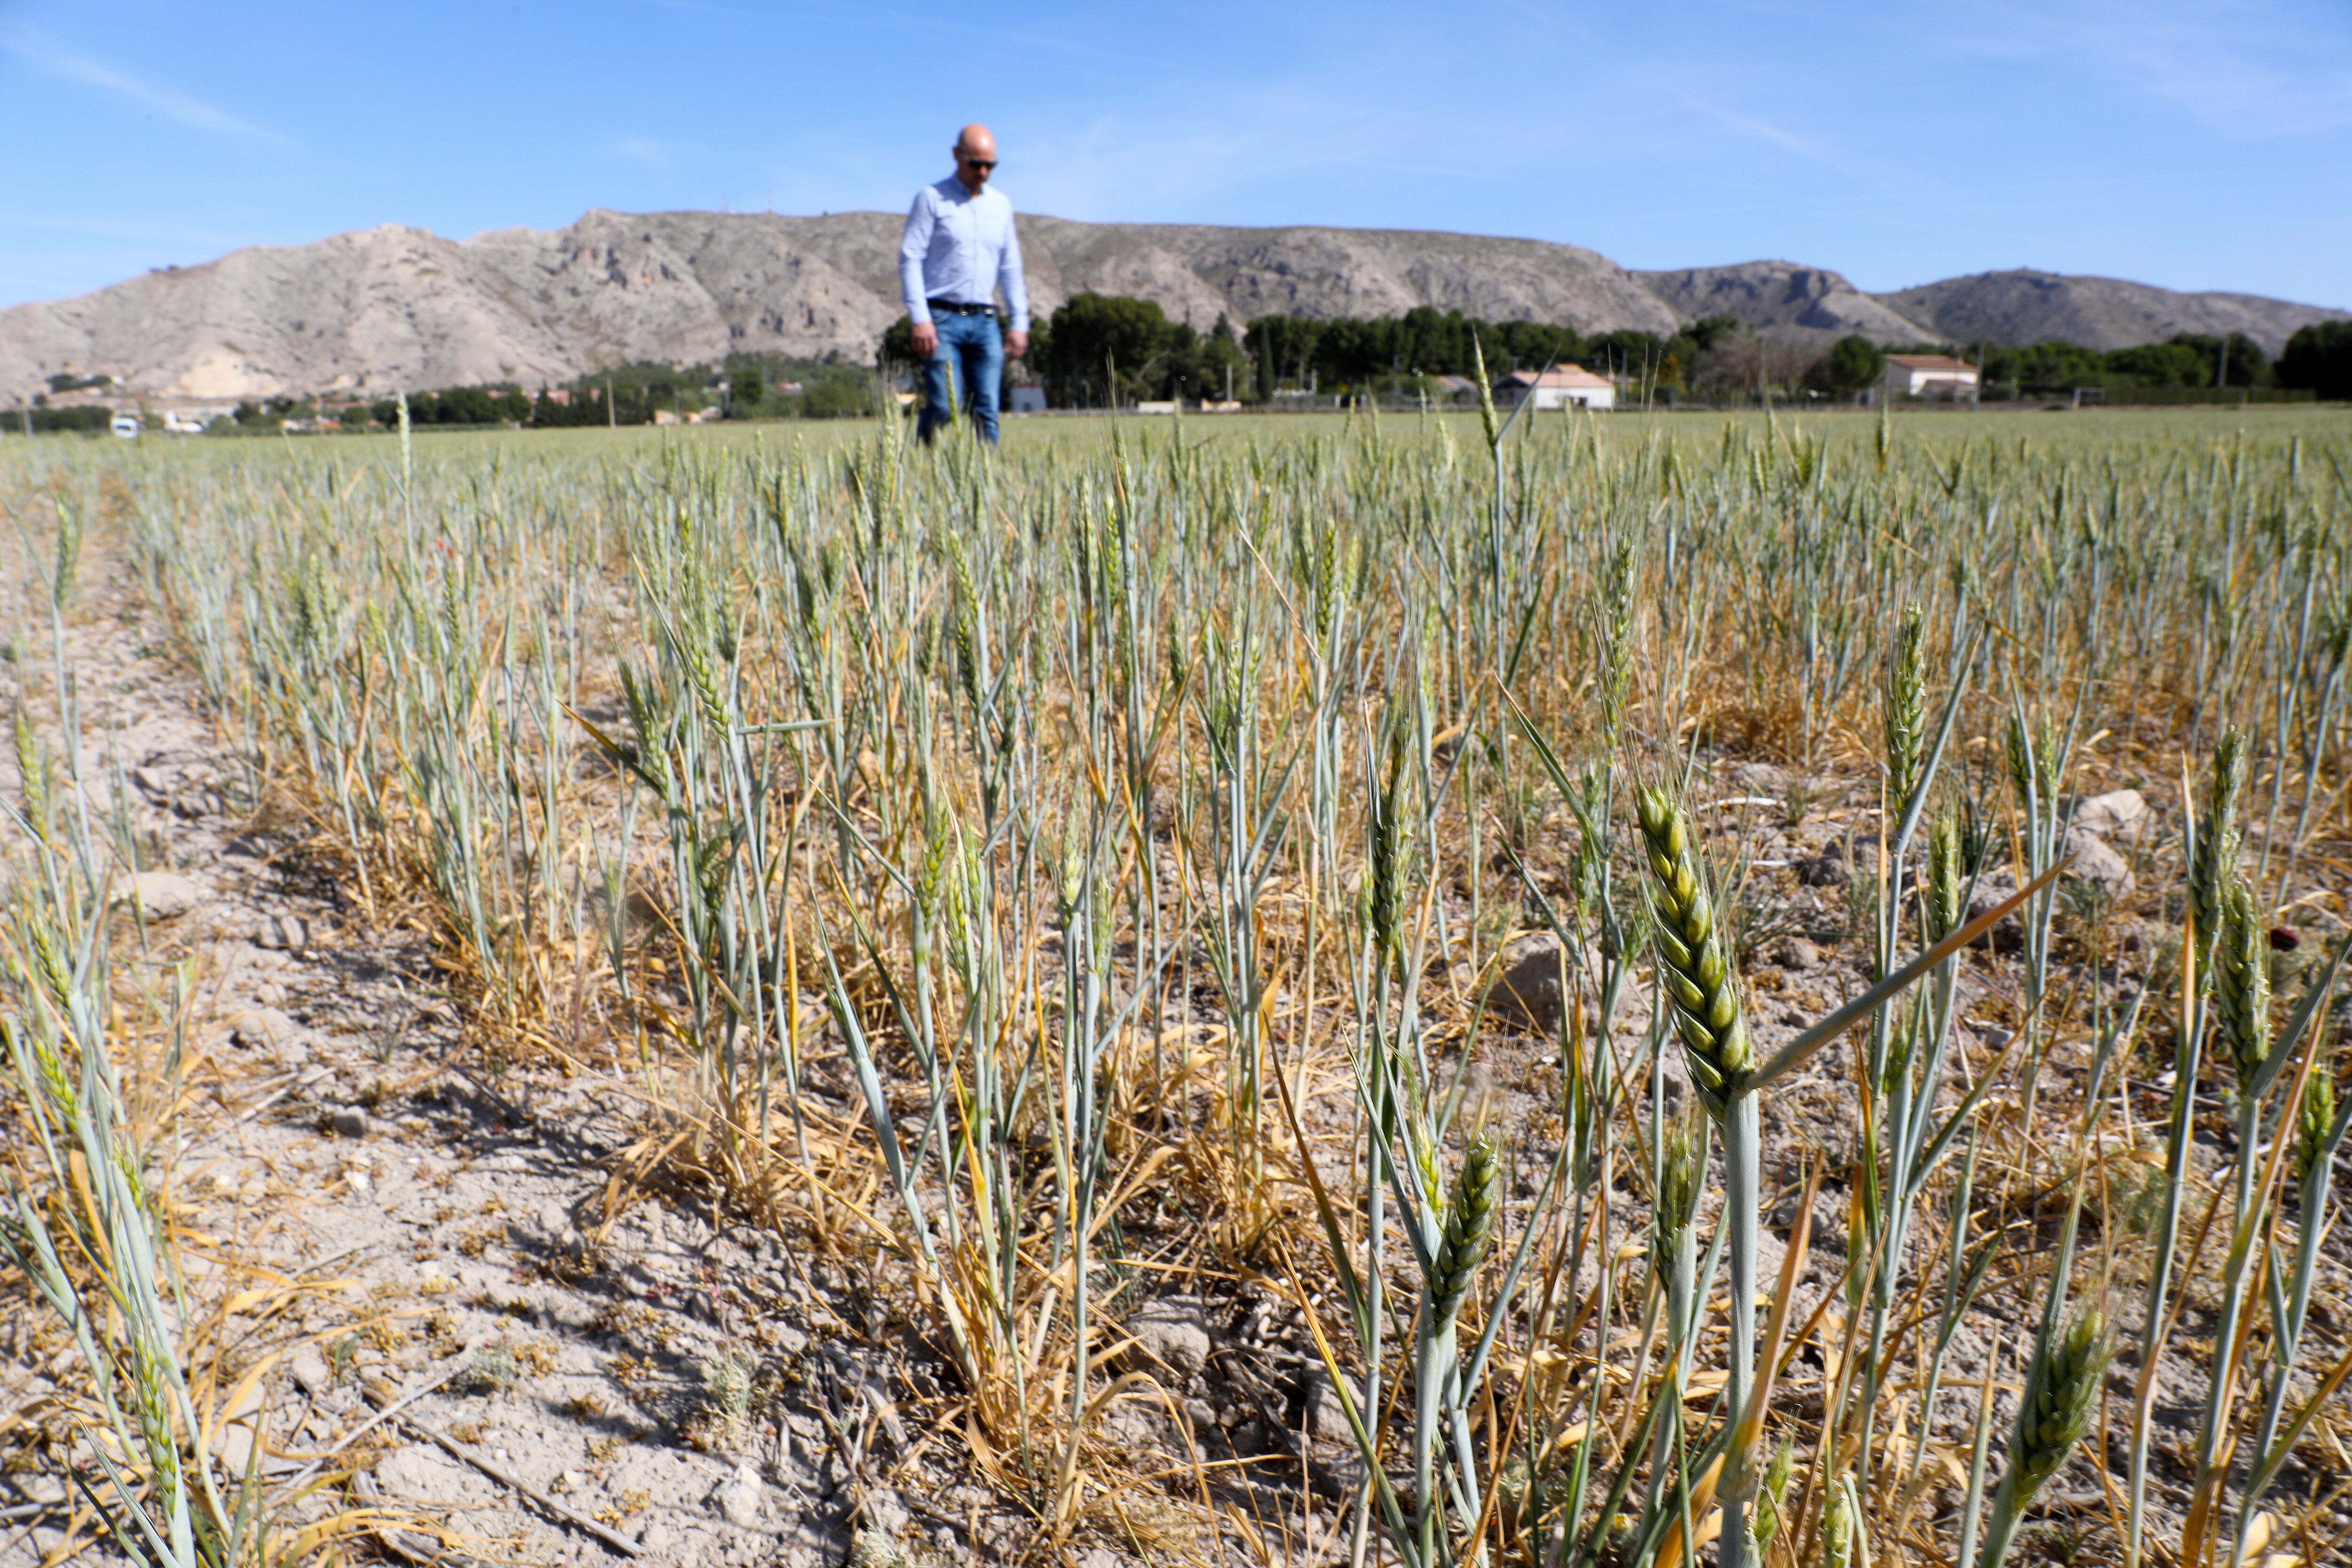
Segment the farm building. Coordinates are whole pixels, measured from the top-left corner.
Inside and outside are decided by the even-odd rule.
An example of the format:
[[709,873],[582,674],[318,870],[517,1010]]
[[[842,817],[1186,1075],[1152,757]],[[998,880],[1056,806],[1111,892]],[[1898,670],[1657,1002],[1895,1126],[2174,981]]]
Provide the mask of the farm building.
[[1951,396],[1975,391],[1979,383],[1979,368],[1949,356],[1893,354],[1886,357],[1885,383],[1890,393],[1901,396]]
[[1539,372],[1516,371],[1503,379],[1495,389],[1497,406],[1514,408],[1531,398],[1535,411],[1541,412],[1572,407],[1589,410],[1608,410],[1613,408],[1616,387],[1612,381],[1572,364]]

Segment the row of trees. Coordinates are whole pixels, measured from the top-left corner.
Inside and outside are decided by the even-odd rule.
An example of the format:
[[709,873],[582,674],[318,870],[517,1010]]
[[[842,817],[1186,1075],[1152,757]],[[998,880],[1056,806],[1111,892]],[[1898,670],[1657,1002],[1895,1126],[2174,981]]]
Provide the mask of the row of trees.
[[[1759,338],[1726,315],[1700,320],[1666,338],[1626,329],[1586,336],[1569,325],[1491,321],[1422,307],[1396,318],[1316,319],[1277,315],[1255,318],[1239,335],[1223,316],[1204,333],[1141,298],[1080,293],[1035,326],[1028,364],[1055,407],[1086,408],[1174,398],[1264,402],[1287,392],[1444,396],[1437,376],[1471,376],[1482,351],[1490,375],[1570,362],[1625,379],[1634,395],[1669,403],[1685,395],[1740,402],[1765,387],[1780,397],[1850,396],[1881,382],[1885,350],[1857,334],[1822,349],[1790,340]],[[510,384],[424,391],[408,398],[411,422],[417,426],[510,424],[549,427],[654,423],[656,410],[720,409],[728,418],[863,417],[875,412],[878,388],[873,369],[840,361],[739,354],[721,364],[686,368],[640,361],[578,379],[561,401],[543,387],[535,397]],[[2063,394],[2074,388],[2294,388],[2330,401],[2352,400],[2352,320],[2300,328],[2274,363],[2247,335],[2178,334],[2164,342],[2102,352],[2061,341],[1968,348],[1989,397]],[[349,428],[395,425],[398,408],[390,397],[333,412],[280,398],[238,405],[236,423],[258,428],[325,412]],[[44,394],[10,422],[40,432],[105,429],[111,414],[103,407],[49,408]],[[880,357],[885,372],[914,364],[910,323],[904,317],[885,334]],[[58,376],[53,390],[106,385],[106,379]],[[1953,345],[1922,344],[1909,351],[1955,353]]]
[[[1171,319],[1150,300],[1081,293],[1035,325],[1029,363],[1054,407],[1088,407],[1167,398],[1232,398],[1262,402],[1288,393],[1442,395],[1435,378],[1471,376],[1482,353],[1491,377],[1549,364],[1575,364],[1623,380],[1634,396],[1670,402],[1685,396],[1742,402],[1765,388],[1778,397],[1850,396],[1879,383],[1885,369],[1885,350],[1856,334],[1822,348],[1816,341],[1759,337],[1728,316],[1709,317],[1665,337],[1625,329],[1589,335],[1565,324],[1486,320],[1423,307],[1393,318],[1318,319],[1279,315],[1254,318],[1238,336],[1223,317],[1206,333]],[[2259,344],[2245,335],[2177,334],[2165,342],[2103,351],[2055,340],[2022,346],[1920,344],[1907,351],[1960,353],[1980,366],[1987,396],[2062,394],[2072,389],[2304,387],[2344,398],[2352,354],[2352,322],[2304,328],[2274,367]],[[883,342],[885,364],[913,361],[909,326],[903,317]]]
[[[1034,375],[1043,385],[1050,405],[1067,408],[1109,407],[1152,400],[1252,398],[1251,366],[1229,322],[1223,315],[1206,334],[1186,323],[1170,321],[1157,303],[1132,298],[1083,292],[1033,326],[1029,351],[1024,367],[1008,366],[1007,382]],[[884,333],[879,358],[886,371],[912,368],[920,361],[913,347],[911,319],[904,315]]]
[[[1730,317],[1708,318],[1668,338],[1625,330],[1587,336],[1568,324],[1486,320],[1424,306],[1393,318],[1318,319],[1283,315],[1255,317],[1239,334],[1223,316],[1205,332],[1168,319],[1156,302],[1084,292],[1034,325],[1029,363],[1054,407],[1087,407],[1158,399],[1190,398],[1264,402],[1286,394],[1444,396],[1435,378],[1472,376],[1482,355],[1490,375],[1570,363],[1680,390],[1689,371],[1738,334]],[[912,362],[911,327],[904,318],[886,334],[881,353],[886,364]],[[1752,362],[1738,370],[1752,387]]]
[[2273,385],[2270,360],[2260,345],[2241,332],[2220,336],[2183,333],[2160,343],[2102,351],[2059,340],[2048,340],[2018,347],[1986,345],[1968,356],[1980,363],[1984,386],[2030,393],[2061,393],[2074,388],[2252,388]]
[[1481,357],[1490,376],[1569,364],[1678,389],[1710,351],[1737,334],[1739,325],[1729,316],[1708,317],[1665,338],[1628,329],[1587,336],[1571,325],[1527,321],[1492,321],[1422,306],[1395,318],[1314,320],[1285,316],[1260,317],[1249,322],[1244,342],[1255,366],[1260,396],[1288,389],[1415,393],[1426,391],[1432,377],[1474,375]]
[[21,430],[30,434],[48,434],[68,432],[102,432],[110,428],[112,412],[102,404],[54,408],[37,403],[32,407],[10,411],[5,420],[0,422],[0,433],[15,434]]
[[[533,401],[518,388],[509,387],[460,387],[413,394],[408,400],[412,425],[475,425],[527,422],[533,418]],[[368,408],[368,415],[374,423],[390,427],[397,423],[397,405],[393,399],[379,399]]]
[[[539,428],[651,424],[661,410],[684,414],[715,409],[728,418],[819,418],[868,415],[877,405],[873,370],[833,358],[821,361],[745,355],[714,365],[682,367],[650,361],[631,362],[580,378],[563,389],[541,388],[534,396],[510,384],[446,389],[409,394],[410,421],[414,426],[518,424]],[[344,427],[395,426],[398,403],[390,397],[340,411]],[[280,411],[270,404],[262,412],[273,419]]]
[[[1626,379],[1640,392],[1667,401],[1686,393],[1740,399],[1763,385],[1786,397],[1828,390],[1832,381],[1822,351],[1760,340],[1728,316],[1709,317],[1665,337],[1629,329],[1586,335],[1569,324],[1489,320],[1423,307],[1393,318],[1317,319],[1283,315],[1256,317],[1238,334],[1223,316],[1206,333],[1169,319],[1149,300],[1088,293],[1077,295],[1034,326],[1029,361],[1052,406],[1081,408],[1178,397],[1265,402],[1287,395],[1448,397],[1440,377],[1468,378],[1483,360],[1490,376],[1570,363]],[[904,318],[884,338],[885,364],[912,362],[911,329]],[[1874,359],[1850,391],[1876,381],[1884,363]]]

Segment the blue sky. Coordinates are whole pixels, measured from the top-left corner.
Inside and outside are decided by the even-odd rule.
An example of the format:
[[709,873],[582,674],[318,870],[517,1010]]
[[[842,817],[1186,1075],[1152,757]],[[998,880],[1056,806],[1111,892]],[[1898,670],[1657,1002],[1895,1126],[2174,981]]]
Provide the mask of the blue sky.
[[1889,289],[1983,268],[2030,266],[2352,307],[2352,6],[2344,0],[1975,0],[1969,5],[1381,3],[932,5],[750,0],[415,0],[366,5],[0,0],[0,304],[74,294],[145,269],[394,221],[459,237],[497,226],[561,227],[588,208],[901,209],[916,183],[945,172],[944,147],[960,121],[985,118],[1002,139],[1001,183],[1023,209],[1085,219],[1429,227],[1568,240],[1641,268],[1779,257],[1840,269],[1866,289]]

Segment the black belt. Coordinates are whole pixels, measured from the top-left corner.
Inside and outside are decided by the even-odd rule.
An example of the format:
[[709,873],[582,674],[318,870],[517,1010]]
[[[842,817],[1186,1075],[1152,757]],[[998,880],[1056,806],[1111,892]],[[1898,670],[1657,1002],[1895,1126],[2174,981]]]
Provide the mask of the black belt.
[[947,313],[966,316],[994,314],[994,306],[986,304],[972,304],[940,299],[929,299],[926,306],[933,314]]

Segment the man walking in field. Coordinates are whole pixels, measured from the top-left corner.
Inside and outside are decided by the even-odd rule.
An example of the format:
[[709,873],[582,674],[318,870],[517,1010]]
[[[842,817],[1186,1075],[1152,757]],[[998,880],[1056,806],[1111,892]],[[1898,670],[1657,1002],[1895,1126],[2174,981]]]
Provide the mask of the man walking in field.
[[[904,230],[899,266],[904,303],[913,325],[913,345],[925,361],[925,403],[919,420],[919,435],[927,444],[952,417],[956,388],[981,437],[992,444],[998,439],[999,387],[1003,360],[1023,358],[1028,348],[1029,308],[1011,204],[1003,193],[987,189],[998,156],[989,128],[977,123],[964,127],[952,149],[956,172],[918,192]],[[992,298],[1001,286],[1011,329],[1001,337]]]

